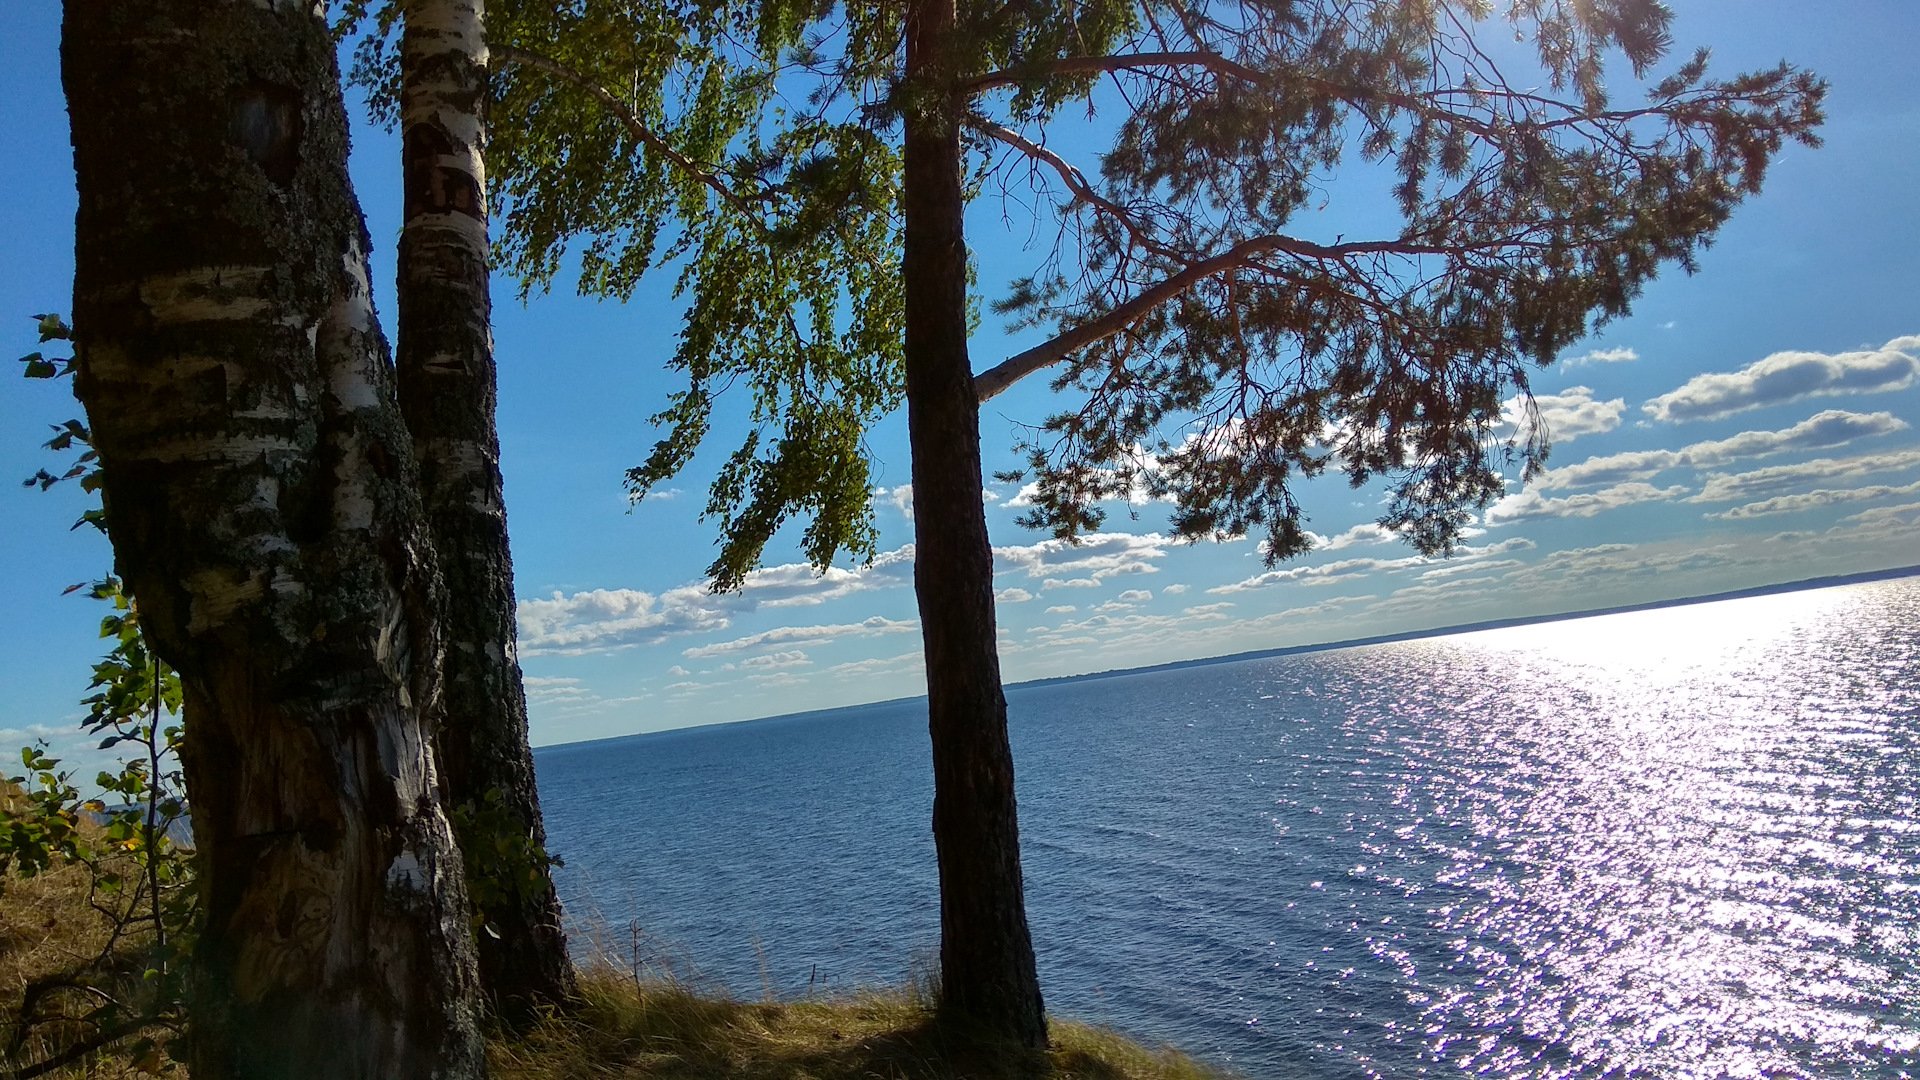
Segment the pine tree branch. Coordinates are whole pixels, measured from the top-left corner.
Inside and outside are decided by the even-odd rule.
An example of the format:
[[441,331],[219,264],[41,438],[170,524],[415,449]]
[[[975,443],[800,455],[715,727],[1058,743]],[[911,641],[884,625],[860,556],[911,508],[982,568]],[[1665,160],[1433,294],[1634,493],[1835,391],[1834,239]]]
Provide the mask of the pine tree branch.
[[1152,236],[1150,229],[1125,208],[1098,193],[1078,169],[1052,150],[1000,124],[984,121],[974,121],[971,125],[983,133],[1050,167],[1060,176],[1074,196],[1113,218],[1129,235],[1137,245],[1160,256],[1182,262],[1190,261],[1187,257]]
[[1416,94],[1359,86],[1294,72],[1283,75],[1260,70],[1206,48],[1059,58],[1046,63],[998,70],[981,75],[964,84],[964,90],[973,94],[1063,75],[1145,71],[1156,69],[1198,68],[1223,77],[1281,91],[1295,87],[1358,104],[1376,103],[1393,106],[1449,123],[1482,137],[1497,138],[1503,134],[1500,125],[1460,113],[1440,102],[1455,95],[1496,98],[1561,112],[1558,118],[1537,120],[1527,126],[1539,131],[1586,123],[1619,124],[1666,112],[1683,101],[1672,99],[1630,110],[1591,111],[1573,104],[1502,85],[1470,88],[1443,87]]
[[1160,305],[1178,298],[1208,278],[1255,266],[1259,256],[1277,252],[1307,261],[1338,262],[1362,255],[1442,255],[1455,256],[1490,248],[1546,247],[1544,243],[1508,236],[1475,243],[1437,244],[1409,240],[1367,241],[1327,245],[1276,234],[1249,238],[1203,261],[1190,262],[1182,269],[1095,318],[1075,326],[980,373],[974,380],[975,392],[981,403],[999,394],[1019,380],[1065,359],[1069,354],[1118,334]]
[[1021,352],[975,377],[973,387],[982,404],[1023,378],[1060,361],[1074,351],[1107,339],[1127,328],[1161,304],[1173,300],[1211,276],[1245,266],[1256,256],[1296,242],[1286,237],[1272,236],[1251,239],[1207,260],[1192,264],[1097,318],[1073,327],[1042,344]]

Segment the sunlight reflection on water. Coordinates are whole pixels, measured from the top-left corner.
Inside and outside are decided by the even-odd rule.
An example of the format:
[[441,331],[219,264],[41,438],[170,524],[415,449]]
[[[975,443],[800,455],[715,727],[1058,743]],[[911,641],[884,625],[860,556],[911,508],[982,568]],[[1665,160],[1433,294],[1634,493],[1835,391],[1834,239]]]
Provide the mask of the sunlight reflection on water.
[[[1437,880],[1463,893],[1434,912],[1461,964],[1488,974],[1434,994],[1424,1007],[1432,1051],[1468,1071],[1510,1075],[1595,1075],[1597,1066],[1666,1077],[1838,1076],[1878,1066],[1897,1076],[1920,1057],[1915,956],[1920,956],[1920,828],[1915,827],[1914,686],[1873,682],[1885,666],[1914,671],[1914,622],[1857,590],[1834,589],[1460,635],[1433,645],[1436,662],[1416,695],[1395,704],[1426,717],[1428,737],[1409,747],[1410,760],[1434,766],[1426,791],[1403,790],[1401,805],[1454,802],[1473,824],[1459,841],[1435,831],[1424,837],[1450,864]],[[1492,722],[1450,706],[1492,672],[1501,668],[1499,699],[1510,712]]]
[[[1179,1045],[1256,1078],[1920,1078],[1920,577],[1894,581],[1012,691],[1010,695],[1030,918],[1049,1009]],[[835,986],[900,979],[938,943],[924,704],[909,702],[541,751],[550,843],[569,860],[559,882],[571,910],[639,924],[693,968],[740,993],[809,994],[817,974]]]

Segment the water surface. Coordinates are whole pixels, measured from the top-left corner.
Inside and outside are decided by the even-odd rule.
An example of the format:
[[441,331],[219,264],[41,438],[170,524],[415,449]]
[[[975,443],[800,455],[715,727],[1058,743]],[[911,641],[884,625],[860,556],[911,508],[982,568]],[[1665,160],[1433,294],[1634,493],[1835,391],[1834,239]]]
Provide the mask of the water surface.
[[[1049,1009],[1177,1045],[1255,1077],[1920,1077],[1920,577],[1011,691],[1030,917]],[[552,846],[569,861],[559,883],[571,912],[605,929],[598,947],[629,961],[635,922],[641,958],[749,996],[903,980],[938,949],[924,704],[913,702],[553,748],[537,756]]]

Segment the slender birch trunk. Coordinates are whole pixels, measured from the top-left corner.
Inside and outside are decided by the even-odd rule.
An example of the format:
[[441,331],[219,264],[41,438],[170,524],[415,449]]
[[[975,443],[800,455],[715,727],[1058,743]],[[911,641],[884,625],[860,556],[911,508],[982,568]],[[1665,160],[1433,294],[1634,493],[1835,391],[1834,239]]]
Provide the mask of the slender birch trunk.
[[190,721],[183,755],[206,901],[192,993],[189,1055],[195,1080],[272,1077],[482,1077],[475,970],[459,854],[441,806],[426,714],[438,695],[437,574],[418,502],[410,442],[398,411],[366,277],[366,233],[346,173],[347,132],[331,35],[316,5],[292,0],[67,0],[62,52],[79,190],[74,313],[79,392],[98,446],[116,567],[136,597],[155,650],[181,674]]
[[471,890],[487,927],[477,938],[483,992],[509,1024],[524,1022],[538,1004],[565,1002],[575,990],[558,901],[543,856],[545,839],[529,744],[524,688],[516,656],[515,606],[495,421],[496,375],[490,330],[489,251],[484,171],[486,71],[483,0],[405,0],[400,103],[404,153],[404,218],[399,250],[397,377],[402,410],[412,434],[428,521],[447,585],[442,624],[446,645],[444,715],[438,738],[449,804],[470,809],[461,831]]
[[967,270],[958,107],[935,104],[953,83],[941,47],[954,31],[954,0],[920,0],[907,6],[906,79],[931,89],[905,116],[903,179],[905,368],[915,507],[916,586],[925,650],[935,788],[933,830],[939,867],[942,920],[940,1012],[1031,1048],[1047,1046],[1046,1023],[1025,911],[1012,760],[997,649],[992,556],[983,506],[979,414],[967,347],[966,288]]

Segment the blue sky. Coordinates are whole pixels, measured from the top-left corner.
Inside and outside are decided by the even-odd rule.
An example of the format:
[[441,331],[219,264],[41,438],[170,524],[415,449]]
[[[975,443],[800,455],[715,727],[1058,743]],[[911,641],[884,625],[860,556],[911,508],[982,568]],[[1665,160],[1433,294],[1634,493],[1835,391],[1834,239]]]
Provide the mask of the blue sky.
[[[1771,172],[1765,194],[1739,210],[1692,278],[1670,271],[1621,319],[1533,379],[1555,441],[1550,472],[1489,508],[1468,547],[1452,560],[1424,561],[1374,528],[1380,493],[1328,477],[1300,489],[1320,549],[1268,571],[1251,541],[1183,546],[1167,539],[1163,506],[1113,507],[1108,530],[1073,548],[1017,527],[1018,487],[992,483],[984,494],[998,556],[1003,667],[1010,681],[1521,615],[1581,609],[1920,562],[1920,150],[1920,103],[1910,48],[1920,37],[1920,3],[1869,0],[1834,6],[1771,0],[1677,0],[1676,53],[1708,43],[1720,74],[1793,60],[1833,82],[1823,149],[1790,149]],[[643,505],[629,509],[619,478],[655,441],[646,419],[675,385],[661,370],[678,316],[662,284],[619,306],[557,293],[520,305],[505,279],[496,283],[503,453],[536,745],[885,699],[921,692],[904,419],[891,416],[870,437],[882,469],[874,506],[882,543],[873,566],[813,574],[784,541],[739,595],[711,596],[700,582],[715,536],[697,517],[713,456]],[[35,492],[5,483],[0,500],[0,746],[44,736],[70,747],[100,611],[61,590],[105,571],[111,559],[102,538],[67,528],[83,507],[78,491]],[[7,102],[9,152],[0,158],[0,339],[16,356],[35,348],[29,314],[69,306],[74,193],[57,69],[58,6],[49,0],[0,4],[0,99]],[[64,387],[6,376],[0,379],[0,479],[23,478],[46,463],[46,427],[77,412]],[[398,213],[396,145],[364,125],[356,134],[356,181],[376,241],[376,280],[390,282]],[[1025,226],[984,205],[969,220],[984,286],[1003,281],[1031,262]],[[1016,428],[1049,412],[1043,382],[1030,380],[987,406],[982,425],[989,469],[1010,467]],[[980,370],[1021,347],[988,318],[972,348]]]

